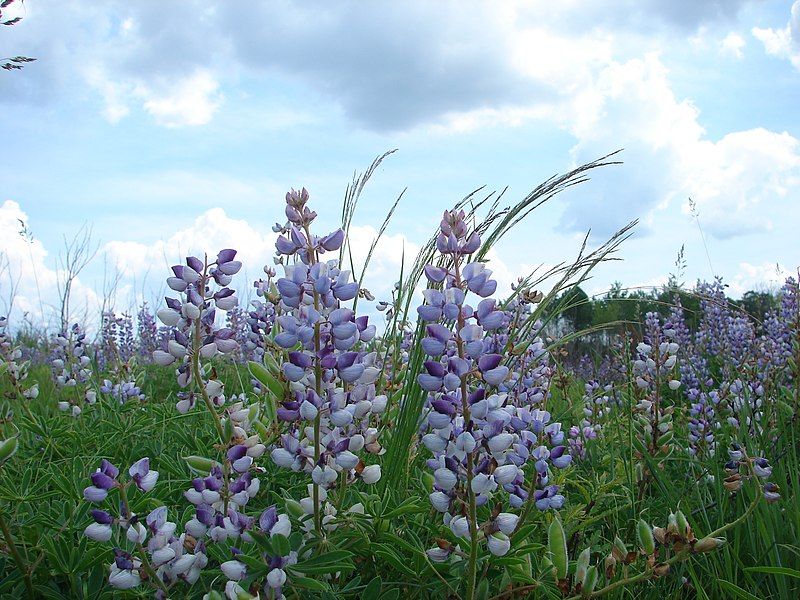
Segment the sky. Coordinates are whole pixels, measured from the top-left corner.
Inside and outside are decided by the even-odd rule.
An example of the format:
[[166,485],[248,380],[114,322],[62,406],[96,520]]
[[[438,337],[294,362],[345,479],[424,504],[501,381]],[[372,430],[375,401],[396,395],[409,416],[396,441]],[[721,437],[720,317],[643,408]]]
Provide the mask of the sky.
[[[0,179],[0,308],[16,317],[52,326],[62,248],[83,227],[90,227],[97,255],[75,285],[75,305],[95,313],[103,298],[117,310],[129,310],[144,299],[157,304],[169,266],[187,254],[236,247],[246,266],[236,282],[244,294],[273,254],[273,223],[283,220],[283,197],[290,188],[308,188],[322,234],[337,226],[346,185],[377,156],[395,148],[366,187],[350,236],[363,257],[393,200],[406,191],[374,258],[366,284],[379,299],[386,297],[400,270],[401,256],[409,257],[431,236],[444,210],[475,189],[504,190],[509,203],[520,199],[543,180],[620,148],[623,164],[604,168],[533,213],[499,244],[489,257],[502,289],[540,264],[551,265],[573,258],[586,232],[595,246],[633,219],[641,221],[612,264],[601,265],[584,287],[591,294],[602,294],[615,280],[627,287],[663,285],[683,247],[685,283],[722,276],[734,298],[751,289],[773,289],[800,266],[800,110],[800,1],[740,0],[593,0],[478,2],[283,2],[241,3],[18,0],[3,10],[3,19],[23,17],[15,26],[0,27],[0,58],[22,55],[38,59],[17,71],[0,71],[0,135],[5,153]],[[116,272],[120,285],[108,291]]]

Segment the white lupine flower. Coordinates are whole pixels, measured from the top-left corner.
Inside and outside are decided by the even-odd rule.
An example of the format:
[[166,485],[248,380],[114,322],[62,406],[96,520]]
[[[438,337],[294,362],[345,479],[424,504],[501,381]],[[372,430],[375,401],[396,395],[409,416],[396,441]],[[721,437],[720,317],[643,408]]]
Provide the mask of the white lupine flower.
[[371,408],[371,412],[374,414],[381,414],[385,411],[387,404],[388,399],[386,395],[380,395],[375,397],[372,401]]
[[513,442],[513,435],[509,433],[505,432],[488,439],[488,445],[491,452],[495,454],[500,453],[509,448]]
[[359,461],[358,456],[347,450],[339,453],[336,457],[336,462],[341,468],[349,470],[355,468]]
[[511,535],[516,528],[520,518],[519,516],[511,513],[499,513],[495,519],[495,523],[499,529],[499,530],[508,535]]
[[446,494],[440,491],[435,491],[429,495],[429,499],[436,510],[443,513],[447,511],[449,507],[450,501],[450,497]]
[[361,474],[362,479],[366,484],[371,485],[378,482],[381,477],[381,469],[380,465],[375,464],[365,467]]
[[136,543],[142,543],[146,540],[147,536],[147,530],[141,523],[137,523],[129,526],[126,532],[126,538],[130,541]]
[[434,476],[436,485],[446,492],[454,488],[457,483],[457,475],[445,467],[441,467],[434,472]]
[[220,568],[226,577],[231,580],[238,581],[244,578],[246,574],[246,565],[238,560],[229,560],[221,564]]
[[291,523],[288,516],[285,514],[279,514],[277,521],[273,526],[270,531],[271,536],[277,535],[279,534],[288,537],[291,533]]
[[282,587],[285,583],[287,578],[286,573],[282,569],[276,568],[270,571],[267,576],[267,582],[270,587],[274,589]]
[[470,533],[470,527],[468,519],[462,516],[454,518],[450,522],[450,528],[454,535],[458,537],[468,537]]
[[507,464],[494,469],[493,476],[496,482],[501,485],[507,484],[513,482],[517,475],[519,468],[513,464]]
[[502,532],[496,532],[487,537],[487,544],[490,552],[496,556],[503,556],[510,550],[510,541],[507,535]]
[[141,579],[137,570],[121,570],[116,567],[116,565],[112,565],[111,572],[109,576],[109,585],[118,589],[131,589],[141,584]]
[[107,524],[93,523],[85,528],[84,535],[96,541],[105,542],[109,541],[111,539],[113,531],[111,526]]

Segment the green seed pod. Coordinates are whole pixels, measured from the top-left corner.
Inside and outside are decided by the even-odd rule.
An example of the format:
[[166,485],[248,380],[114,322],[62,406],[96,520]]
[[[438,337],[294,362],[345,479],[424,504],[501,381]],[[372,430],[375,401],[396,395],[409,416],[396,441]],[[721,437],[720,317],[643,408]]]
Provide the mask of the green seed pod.
[[283,387],[273,374],[268,371],[262,364],[250,360],[247,365],[252,376],[258,380],[262,384],[268,388],[271,393],[278,397],[282,397],[284,391]]
[[628,550],[625,544],[619,537],[615,537],[613,544],[612,550],[612,554],[618,562],[624,562],[628,554]]
[[207,594],[207,596],[208,600],[224,600],[223,596],[218,592],[213,590]]
[[674,437],[673,431],[670,430],[663,435],[659,437],[659,442],[662,444],[667,444],[671,443]]
[[598,579],[598,572],[596,566],[592,565],[588,569],[582,581],[581,597],[588,598],[595,589]]
[[548,537],[548,543],[550,554],[550,558],[554,566],[557,580],[561,580],[566,578],[568,565],[568,557],[565,533],[558,517],[556,517],[549,526]]
[[198,473],[207,475],[216,463],[212,460],[204,457],[192,455],[183,458],[191,469]]
[[4,462],[9,458],[16,452],[18,445],[17,437],[13,437],[7,439],[0,442],[0,465]]
[[233,422],[229,419],[225,419],[223,425],[223,442],[227,443],[233,438],[234,430]]
[[644,520],[640,519],[637,525],[637,535],[642,551],[647,555],[653,554],[655,550],[655,543],[651,527]]
[[305,514],[302,507],[298,501],[291,499],[286,499],[286,507],[288,514],[296,519],[302,518]]
[[586,547],[580,554],[577,560],[576,568],[575,573],[575,581],[583,581],[586,576],[589,565],[591,554],[591,549]]
[[689,525],[687,520],[685,516],[682,511],[678,510],[675,515],[677,525],[680,536],[684,539],[688,537],[689,529]]
[[432,490],[435,483],[435,479],[432,473],[428,469],[422,473],[422,478],[423,484],[426,490]]
[[251,423],[258,419],[260,410],[258,404],[252,404],[249,409],[248,414],[248,419]]

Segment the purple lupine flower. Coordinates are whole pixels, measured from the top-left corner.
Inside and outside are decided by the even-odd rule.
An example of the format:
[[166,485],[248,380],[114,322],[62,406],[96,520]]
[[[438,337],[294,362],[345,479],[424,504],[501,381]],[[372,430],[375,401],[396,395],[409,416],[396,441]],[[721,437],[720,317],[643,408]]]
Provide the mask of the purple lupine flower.
[[[463,212],[445,212],[437,242],[438,250],[451,259],[445,266],[426,266],[425,273],[431,283],[442,284],[443,288],[424,290],[424,304],[418,308],[419,318],[426,323],[421,349],[429,357],[416,381],[428,394],[426,419],[423,424],[422,443],[434,456],[426,462],[434,475],[434,489],[430,501],[458,537],[467,537],[477,528],[489,526],[487,544],[492,554],[503,555],[510,549],[509,535],[515,528],[519,518],[507,512],[496,526],[470,523],[470,516],[452,516],[459,507],[470,503],[469,496],[473,495],[477,506],[485,505],[499,494],[507,495],[510,507],[520,509],[528,499],[525,465],[530,459],[535,462],[534,483],[540,496],[547,496],[549,501],[536,504],[540,509],[559,508],[565,500],[553,486],[547,487],[550,469],[566,469],[572,458],[562,443],[564,437],[560,423],[549,423],[551,414],[535,406],[547,399],[551,372],[544,344],[536,334],[541,328],[540,323],[535,326],[533,340],[513,367],[509,365],[507,346],[517,343],[510,325],[529,308],[524,301],[514,301],[501,310],[495,300],[489,297],[497,285],[490,277],[492,272],[482,263],[461,264],[464,257],[478,251],[481,237],[468,229]],[[476,309],[468,304],[468,293],[480,297]],[[446,560],[448,550],[436,554],[437,559]]]

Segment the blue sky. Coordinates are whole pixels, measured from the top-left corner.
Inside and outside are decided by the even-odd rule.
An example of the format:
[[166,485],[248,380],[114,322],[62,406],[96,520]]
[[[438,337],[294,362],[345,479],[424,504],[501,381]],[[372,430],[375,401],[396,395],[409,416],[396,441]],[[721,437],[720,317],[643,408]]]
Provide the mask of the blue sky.
[[[24,17],[18,25],[0,29],[0,57],[22,54],[38,58],[21,71],[0,73],[1,134],[6,150],[0,195],[0,233],[5,244],[0,296],[7,303],[11,281],[20,281],[14,306],[47,323],[55,289],[58,249],[84,223],[91,224],[101,254],[82,275],[77,294],[92,309],[102,294],[103,270],[119,269],[124,274],[114,299],[118,309],[158,295],[167,264],[186,252],[239,247],[248,267],[241,288],[270,260],[273,223],[282,217],[282,196],[289,187],[307,186],[323,226],[334,228],[346,183],[383,151],[398,148],[370,183],[356,218],[355,243],[367,247],[389,206],[408,187],[367,284],[380,297],[395,279],[403,247],[409,254],[430,235],[442,211],[474,188],[508,189],[507,199],[517,200],[547,177],[622,147],[624,165],[606,169],[535,213],[497,248],[492,262],[503,286],[539,263],[552,264],[571,257],[589,228],[595,244],[635,217],[642,222],[620,253],[624,261],[600,267],[587,290],[599,294],[617,279],[627,286],[659,285],[666,279],[683,244],[688,264],[685,281],[722,275],[735,296],[748,289],[773,286],[800,266],[797,237],[800,194],[800,1],[621,1],[514,2],[294,3],[114,2],[88,3],[29,0],[12,4],[3,15]],[[36,238],[31,245],[15,234],[22,218]],[[709,255],[687,203],[694,198]]]

